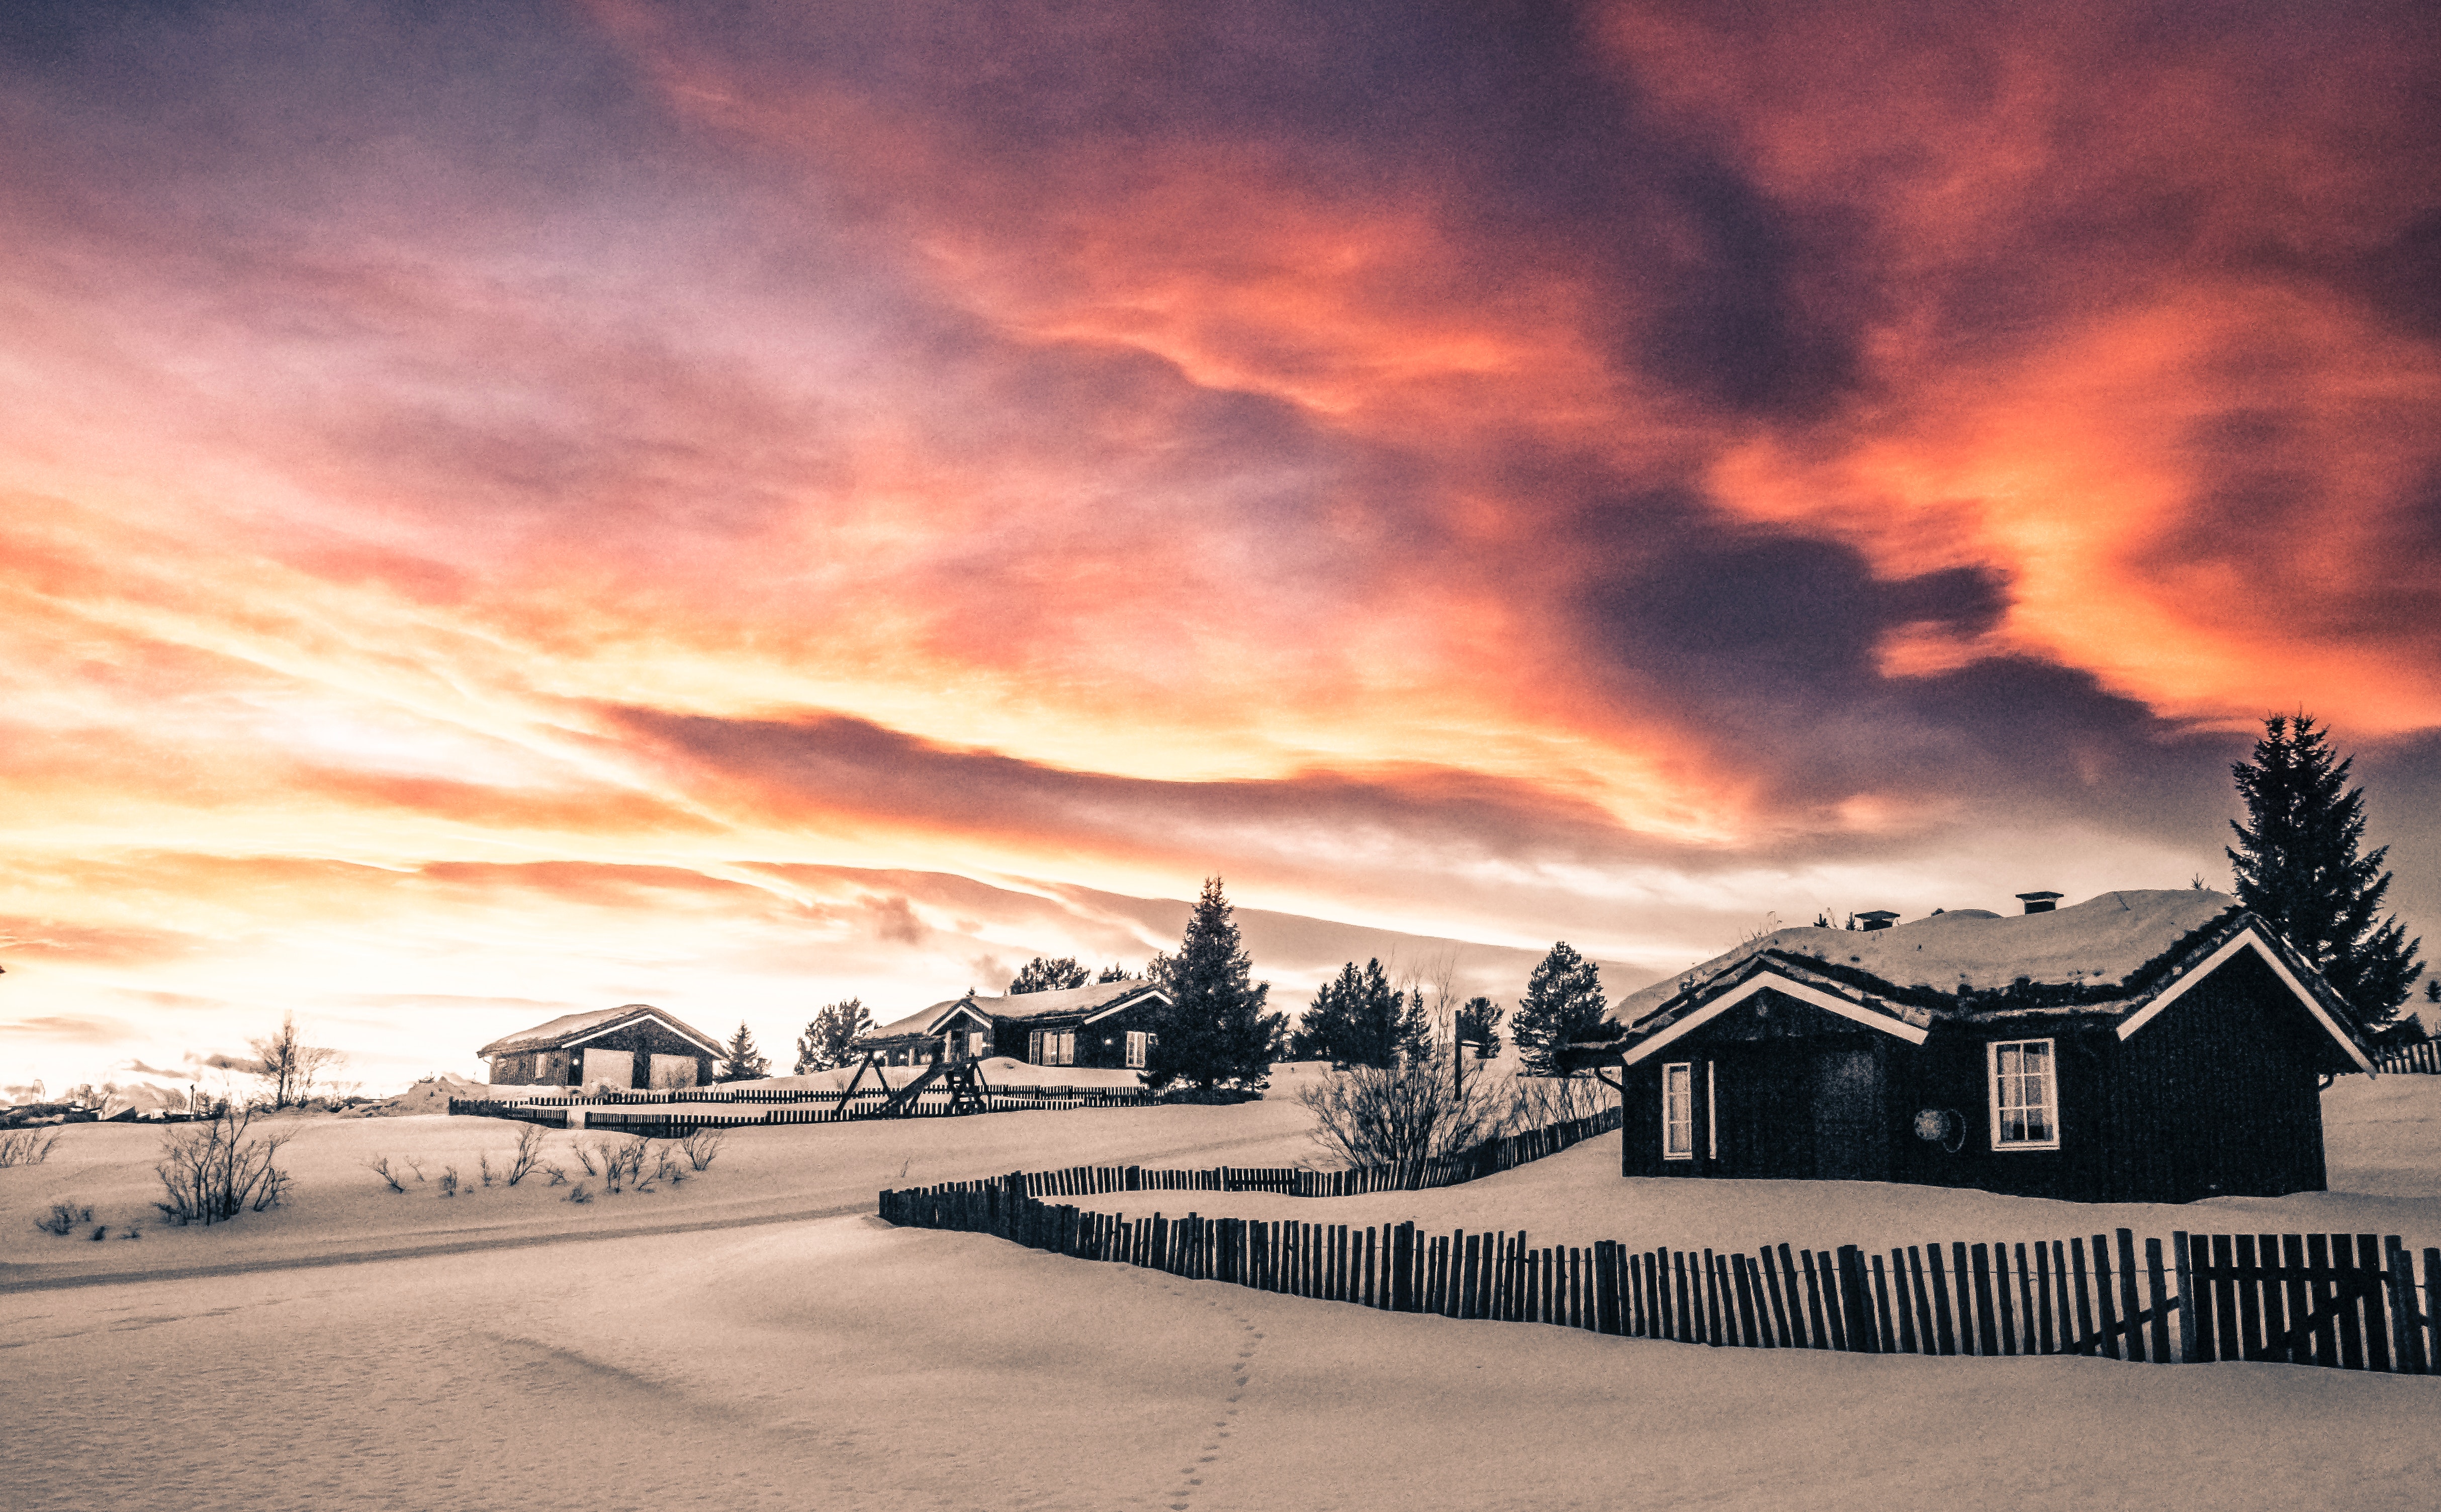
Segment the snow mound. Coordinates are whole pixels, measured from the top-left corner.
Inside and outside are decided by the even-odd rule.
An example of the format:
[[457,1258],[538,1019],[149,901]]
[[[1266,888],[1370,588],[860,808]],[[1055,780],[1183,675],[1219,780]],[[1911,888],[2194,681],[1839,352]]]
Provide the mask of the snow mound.
[[400,1094],[365,1109],[363,1117],[400,1117],[447,1113],[449,1100],[491,1098],[497,1095],[495,1088],[449,1073],[441,1073],[419,1080]]
[[2117,891],[2048,913],[2005,917],[1976,909],[1942,913],[1883,930],[1854,931],[1805,927],[1779,930],[1639,990],[1615,1003],[1610,1017],[1632,1026],[1652,1015],[1691,984],[1707,981],[1762,951],[1774,950],[1868,972],[1895,987],[1924,986],[1944,992],[2004,987],[2023,977],[2036,983],[2087,986],[2120,982],[2177,942],[2235,907],[2235,899],[2210,890],[2182,889]]

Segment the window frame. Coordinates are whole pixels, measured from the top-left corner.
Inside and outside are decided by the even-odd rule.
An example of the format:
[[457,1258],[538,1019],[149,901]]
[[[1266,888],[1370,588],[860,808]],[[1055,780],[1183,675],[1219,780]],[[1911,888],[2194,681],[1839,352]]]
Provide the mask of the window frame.
[[1127,1069],[1144,1069],[1148,1061],[1149,1036],[1146,1031],[1125,1031],[1124,1060]]
[[[1661,1151],[1664,1161],[1691,1161],[1696,1159],[1693,1062],[1665,1063],[1661,1069],[1660,1095]],[[1672,1088],[1673,1076],[1682,1080],[1685,1115],[1683,1119],[1673,1119]],[[1677,1128],[1684,1128],[1684,1148],[1673,1148],[1673,1131]]]
[[[1986,1042],[1987,1074],[1986,1080],[1990,1147],[1997,1153],[2058,1150],[2062,1145],[2056,1040],[2049,1037]],[[2003,1104],[1999,1059],[2002,1049],[2023,1050],[2039,1045],[2045,1064],[2039,1078],[2048,1100],[2038,1104],[2019,1102],[2013,1109]],[[2044,1140],[2004,1140],[2004,1114],[2008,1111],[2023,1111],[2039,1107],[2044,1115],[2050,1136]],[[2017,1074],[2021,1091],[2026,1075],[2022,1070]]]

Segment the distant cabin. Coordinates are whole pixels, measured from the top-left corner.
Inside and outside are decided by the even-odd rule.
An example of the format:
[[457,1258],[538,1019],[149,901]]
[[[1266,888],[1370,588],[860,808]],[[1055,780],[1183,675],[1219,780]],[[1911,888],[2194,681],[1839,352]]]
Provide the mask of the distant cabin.
[[490,1082],[495,1085],[580,1087],[603,1085],[623,1089],[691,1088],[712,1082],[714,1059],[726,1052],[718,1042],[665,1012],[646,1004],[630,1004],[612,1009],[567,1016],[485,1045],[478,1053],[491,1064]]
[[1613,1012],[1620,1034],[1609,1045],[1573,1047],[1579,1063],[1617,1063],[1624,1090],[1624,1175],[1891,1180],[2086,1201],[2183,1201],[2222,1195],[2272,1196],[2326,1189],[2320,1078],[2374,1068],[2366,1041],[2345,1002],[2269,925],[2216,891],[2112,892],[2066,909],[2034,903],[2017,918],[1967,909],[1878,930],[1781,929],[1625,999]]
[[877,1053],[886,1065],[927,1064],[936,1056],[950,1060],[1004,1056],[1040,1065],[1141,1070],[1157,1037],[1159,1017],[1171,1002],[1162,988],[1139,980],[1026,994],[951,999],[877,1029],[857,1040],[857,1051]]

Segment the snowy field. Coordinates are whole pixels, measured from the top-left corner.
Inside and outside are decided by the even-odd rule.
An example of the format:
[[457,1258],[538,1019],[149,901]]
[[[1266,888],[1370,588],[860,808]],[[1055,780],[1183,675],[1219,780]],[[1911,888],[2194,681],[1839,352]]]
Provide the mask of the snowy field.
[[[208,1231],[145,1230],[141,1241],[54,1239],[30,1228],[56,1190],[133,1218],[157,1130],[74,1127],[47,1166],[0,1172],[0,1233],[11,1284],[74,1268],[250,1266],[235,1273],[14,1291],[0,1310],[0,1404],[11,1432],[0,1506],[14,1508],[1416,1508],[1852,1506],[2431,1507],[2441,1468],[2441,1381],[2276,1366],[2161,1367],[2095,1360],[1905,1359],[1685,1346],[1530,1326],[1397,1316],[1038,1254],[980,1236],[891,1230],[861,1215],[612,1238],[583,1234],[869,1206],[874,1188],[1073,1163],[1280,1163],[1311,1153],[1292,1103],[1085,1112],[759,1130],[736,1136],[711,1171],[679,1188],[567,1205],[564,1188],[394,1197],[356,1163],[375,1148],[440,1162],[514,1142],[511,1125],[435,1119],[308,1121],[290,1150],[300,1182],[291,1207]],[[1457,1192],[1295,1203],[1306,1218],[1532,1228],[1541,1238],[1822,1242],[2027,1236],[2104,1230],[2360,1228],[2441,1244],[2441,1077],[2342,1086],[2327,1097],[2334,1195],[2158,1209],[2081,1207],[1865,1184],[1621,1182],[1610,1138]],[[393,1248],[501,1243],[413,1258],[298,1266]]]

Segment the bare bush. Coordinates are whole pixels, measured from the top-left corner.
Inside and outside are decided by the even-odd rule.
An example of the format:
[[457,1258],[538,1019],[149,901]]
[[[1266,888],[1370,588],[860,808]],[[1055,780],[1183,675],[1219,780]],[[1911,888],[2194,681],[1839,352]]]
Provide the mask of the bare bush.
[[578,1182],[570,1192],[564,1200],[580,1205],[591,1202],[593,1197],[584,1183]]
[[393,1172],[389,1160],[386,1155],[377,1154],[363,1162],[365,1167],[382,1179],[393,1193],[403,1194],[406,1190]]
[[1535,1127],[1589,1116],[1617,1103],[1617,1091],[1592,1074],[1561,1077],[1520,1076],[1511,1081],[1512,1125],[1519,1128]]
[[642,1189],[645,1182],[644,1166],[650,1144],[645,1136],[636,1135],[616,1143],[603,1143],[593,1153],[600,1162],[600,1174],[604,1181],[606,1192],[614,1195],[628,1187]]
[[48,1215],[36,1220],[36,1228],[56,1236],[65,1236],[68,1233],[92,1219],[93,1210],[90,1206],[77,1207],[64,1202],[54,1203]]
[[725,1132],[698,1125],[679,1140],[678,1143],[693,1170],[698,1173],[707,1170],[716,1158],[725,1141]]
[[508,1186],[514,1187],[540,1165],[546,1131],[538,1125],[525,1124],[520,1125],[517,1144],[503,1178]]
[[597,1157],[597,1152],[591,1143],[582,1138],[571,1141],[572,1150],[580,1165],[587,1175],[597,1177],[601,1175],[601,1168]]
[[289,1134],[247,1135],[255,1112],[224,1105],[206,1120],[169,1127],[163,1138],[161,1161],[154,1168],[169,1199],[155,1204],[168,1219],[180,1225],[226,1221],[247,1209],[260,1213],[279,1203],[288,1187],[288,1175],[275,1166],[275,1157]]
[[0,1168],[44,1163],[62,1136],[57,1128],[43,1129],[27,1128],[0,1131]]
[[409,1156],[401,1158],[402,1161],[420,1183],[426,1179],[422,1163],[419,1159]]
[[461,1181],[460,1174],[454,1166],[445,1166],[439,1181],[440,1196],[444,1198],[454,1197],[458,1191]]
[[488,1188],[495,1184],[496,1174],[489,1161],[487,1152],[479,1152],[479,1185]]
[[548,1186],[555,1187],[568,1184],[568,1177],[564,1168],[555,1162],[538,1162],[535,1168],[549,1177]]
[[1420,1057],[1400,1068],[1359,1066],[1298,1087],[1297,1099],[1316,1118],[1315,1140],[1340,1160],[1354,1165],[1416,1165],[1428,1159],[1452,1154],[1508,1131],[1510,1110],[1479,1071],[1470,1077],[1435,1057]]
[[656,1146],[656,1166],[653,1175],[654,1179],[665,1179],[675,1187],[688,1178],[683,1162],[678,1158],[673,1146],[665,1143]]

